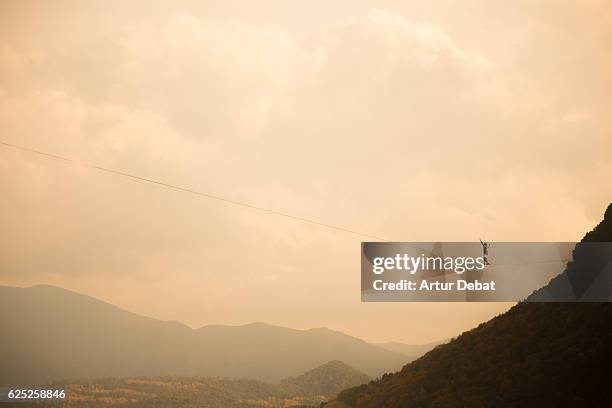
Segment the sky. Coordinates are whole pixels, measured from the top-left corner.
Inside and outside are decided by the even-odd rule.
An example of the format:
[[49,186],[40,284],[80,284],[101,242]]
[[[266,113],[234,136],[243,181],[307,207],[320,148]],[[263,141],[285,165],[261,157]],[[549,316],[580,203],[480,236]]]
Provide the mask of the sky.
[[[612,52],[612,7],[604,1],[343,1],[130,1],[57,1],[52,3],[0,1],[0,140],[334,225],[397,241],[577,241],[597,223],[612,196]],[[362,237],[178,192],[0,146],[0,285],[52,284],[94,296],[136,313],[199,327],[208,324],[243,324],[259,321],[295,328],[328,327],[368,340],[422,343],[453,337],[508,309],[512,304],[360,303],[359,251]]]

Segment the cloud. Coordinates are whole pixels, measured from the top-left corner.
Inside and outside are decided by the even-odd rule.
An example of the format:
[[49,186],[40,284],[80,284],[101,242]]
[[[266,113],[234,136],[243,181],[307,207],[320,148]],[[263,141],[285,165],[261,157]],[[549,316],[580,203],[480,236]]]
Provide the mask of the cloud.
[[[490,35],[470,44],[465,28],[450,30],[433,18],[414,18],[391,7],[359,12],[347,9],[331,23],[298,32],[287,23],[251,18],[232,19],[181,11],[118,20],[107,27],[94,26],[80,41],[73,32],[68,45],[47,46],[43,38],[30,39],[40,46],[28,48],[6,39],[0,50],[0,126],[6,139],[20,144],[313,219],[398,240],[486,239],[577,239],[594,221],[612,192],[605,181],[610,169],[610,98],[596,87],[610,79],[610,74],[596,69],[609,45],[606,35],[589,36],[588,48],[568,39],[567,48],[558,54],[556,34],[566,31],[567,21],[534,10],[528,21],[501,8],[485,17],[499,23]],[[47,281],[111,299],[133,310],[200,324],[214,313],[218,322],[268,321],[297,326],[322,325],[311,316],[328,316],[327,326],[344,325],[361,312],[375,322],[374,309],[363,310],[356,297],[358,260],[353,253],[361,238],[226,205],[3,149],[0,153],[0,182],[9,197],[0,201],[0,219],[8,232],[0,243],[0,282],[24,284]],[[568,13],[572,36],[586,35],[577,13]],[[559,55],[580,56],[580,63],[561,64]],[[398,306],[381,305],[379,310],[405,315]]]

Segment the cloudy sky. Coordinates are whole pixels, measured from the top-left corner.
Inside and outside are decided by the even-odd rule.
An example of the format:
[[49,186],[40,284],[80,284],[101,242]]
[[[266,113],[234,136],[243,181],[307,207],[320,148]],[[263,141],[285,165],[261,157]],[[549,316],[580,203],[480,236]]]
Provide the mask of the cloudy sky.
[[[208,0],[189,2],[112,1],[0,2],[0,140],[218,195],[399,241],[574,241],[598,222],[612,195],[612,7],[604,1],[373,1]],[[194,327],[212,323],[241,324],[258,321],[298,328],[328,326],[371,341],[425,342],[451,337],[508,308],[509,304],[360,304],[359,237],[170,190],[0,146],[0,284],[20,286],[47,283],[86,293],[140,314],[182,321]]]

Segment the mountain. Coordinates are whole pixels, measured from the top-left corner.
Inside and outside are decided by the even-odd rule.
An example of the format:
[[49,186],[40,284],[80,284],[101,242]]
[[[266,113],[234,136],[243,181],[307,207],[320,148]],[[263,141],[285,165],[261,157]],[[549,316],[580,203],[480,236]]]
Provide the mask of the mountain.
[[28,288],[0,287],[0,385],[14,385],[38,383],[56,379],[149,376],[207,376],[257,379],[274,382],[333,360],[340,360],[371,376],[377,376],[386,371],[399,369],[407,360],[404,355],[386,350],[345,334],[325,328],[298,330],[258,323],[241,326],[206,326],[196,330],[176,322],[165,322],[137,315],[96,299],[56,287],[40,285]]
[[444,343],[448,342],[448,340],[439,341],[423,344],[414,345],[412,344],[407,344],[399,342],[372,343],[380,347],[390,351],[402,354],[408,357],[408,361],[412,361],[416,359],[437,346]]
[[526,301],[556,301],[571,302],[575,301],[598,302],[606,302],[612,300],[612,203],[604,214],[604,220],[593,230],[585,235],[582,241],[578,243],[573,251],[573,258],[562,273],[555,277],[544,287],[531,294]]
[[[595,407],[612,406],[612,394],[608,390],[612,357],[612,304],[591,302],[555,303],[534,303],[522,302],[502,314],[449,342],[434,349],[394,374],[386,374],[380,379],[367,384],[342,391],[326,408],[354,407],[363,408],[385,407],[390,408],[503,407]],[[584,237],[583,242],[612,242],[612,205],[609,206],[601,223]],[[585,262],[583,252],[577,250],[574,254],[574,262],[579,265]],[[612,265],[612,253],[607,253],[608,265]]]
[[344,389],[348,387],[364,384],[369,382],[372,378],[367,375],[362,373],[346,364],[340,361],[335,360],[322,365],[296,377],[291,377],[281,381],[280,386],[294,395],[311,395],[334,396]]

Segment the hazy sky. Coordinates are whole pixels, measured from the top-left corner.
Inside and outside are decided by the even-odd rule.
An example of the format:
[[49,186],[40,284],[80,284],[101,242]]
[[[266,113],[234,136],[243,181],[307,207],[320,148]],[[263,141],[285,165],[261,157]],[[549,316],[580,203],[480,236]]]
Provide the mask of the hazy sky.
[[[261,1],[107,2],[59,1],[52,2],[0,1],[0,140],[15,143],[400,241],[502,241],[577,240],[599,221],[612,195],[612,7],[604,1],[367,1]],[[260,321],[298,328],[328,326],[371,341],[425,342],[453,336],[508,308],[509,304],[360,304],[359,237],[228,205],[0,147],[0,284],[21,286],[49,283],[92,295],[137,313],[199,326],[212,323],[239,324]]]

